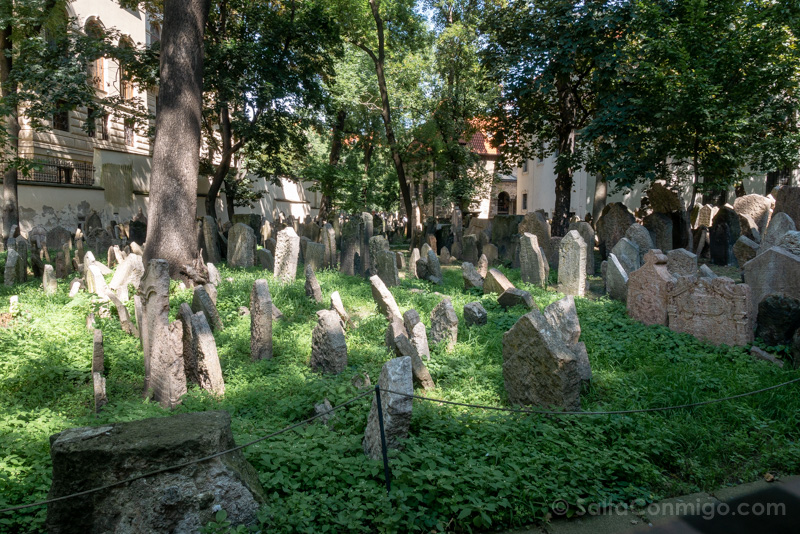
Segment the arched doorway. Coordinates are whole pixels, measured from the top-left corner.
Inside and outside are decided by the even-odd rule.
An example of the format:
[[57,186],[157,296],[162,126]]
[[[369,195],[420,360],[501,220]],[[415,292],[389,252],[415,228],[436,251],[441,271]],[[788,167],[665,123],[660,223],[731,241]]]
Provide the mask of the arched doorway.
[[510,197],[507,192],[503,191],[498,195],[497,204],[497,215],[508,215],[510,208]]

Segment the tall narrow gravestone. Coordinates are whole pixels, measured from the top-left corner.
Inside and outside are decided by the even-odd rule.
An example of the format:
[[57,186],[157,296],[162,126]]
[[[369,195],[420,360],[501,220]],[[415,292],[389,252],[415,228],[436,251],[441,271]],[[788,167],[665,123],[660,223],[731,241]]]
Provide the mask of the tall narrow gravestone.
[[582,296],[585,294],[586,282],[586,262],[587,246],[583,239],[576,230],[571,230],[561,241],[559,251],[559,259],[558,282],[559,291],[567,295]]
[[267,281],[263,279],[255,280],[251,294],[250,310],[251,322],[251,356],[253,360],[267,359],[272,358],[272,332],[273,306]]
[[293,282],[296,278],[297,267],[300,251],[300,238],[292,227],[288,227],[278,232],[275,256],[275,269],[274,274],[276,278],[288,283]]
[[186,392],[186,380],[184,368],[182,336],[182,324],[178,321],[169,323],[169,264],[166,260],[155,259],[149,261],[140,288],[142,300],[142,316],[141,335],[144,352],[145,376],[145,392],[167,409],[175,407]]

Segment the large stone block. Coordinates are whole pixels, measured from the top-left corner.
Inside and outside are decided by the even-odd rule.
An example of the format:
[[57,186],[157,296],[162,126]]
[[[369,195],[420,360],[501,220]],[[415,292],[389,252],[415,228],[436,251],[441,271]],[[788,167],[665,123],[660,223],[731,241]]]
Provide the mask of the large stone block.
[[[407,438],[410,427],[412,411],[413,378],[411,357],[407,356],[393,359],[384,364],[379,378],[378,385],[381,390],[381,404],[387,449],[397,449],[401,448],[403,440]],[[364,438],[362,443],[365,454],[372,459],[380,459],[382,455],[381,437],[376,397],[373,397],[372,405],[368,418]],[[397,393],[388,393],[392,391]]]
[[430,334],[431,342],[435,344],[445,341],[446,345],[448,351],[453,349],[457,341],[458,331],[458,319],[450,299],[445,298],[431,311],[431,327]]
[[668,306],[669,296],[674,288],[675,279],[669,272],[667,265],[667,256],[661,253],[660,249],[653,249],[645,255],[645,265],[633,272],[628,274],[627,307],[628,314],[635,319],[649,325],[657,324],[666,326],[668,322]]
[[297,272],[297,268],[300,252],[300,238],[292,227],[288,227],[278,232],[275,255],[275,268],[274,277],[287,283],[295,282]]
[[246,268],[254,266],[255,262],[256,240],[255,233],[251,227],[242,223],[237,223],[228,231],[227,263],[229,267],[238,268],[236,267]]
[[797,230],[795,223],[788,214],[781,212],[777,212],[772,217],[765,232],[764,232],[758,253],[758,256],[772,247],[778,245],[785,235],[789,232]]
[[552,327],[542,313],[536,309],[520,318],[517,322],[503,337],[503,374],[506,391],[511,404],[532,405],[545,408],[554,408],[568,410],[580,410],[580,385],[581,379],[576,356],[568,349],[560,333]]
[[[46,523],[48,532],[59,534],[85,534],[151,532],[186,534],[198,532],[213,519],[217,510],[224,509],[232,525],[256,525],[258,508],[267,501],[255,470],[244,458],[242,451],[235,451],[210,460],[196,463],[97,492],[49,504]],[[161,469],[201,459],[236,446],[230,427],[230,414],[220,411],[208,411],[99,426],[68,429],[51,437],[51,454],[53,466],[53,480],[48,497],[55,498],[113,483]]]
[[490,269],[485,277],[483,286],[484,294],[493,293],[501,294],[507,290],[514,287],[504,274],[497,269]]
[[315,371],[331,374],[340,374],[347,366],[347,347],[344,333],[338,313],[333,310],[317,310],[318,322],[312,332],[312,350],[310,364]]

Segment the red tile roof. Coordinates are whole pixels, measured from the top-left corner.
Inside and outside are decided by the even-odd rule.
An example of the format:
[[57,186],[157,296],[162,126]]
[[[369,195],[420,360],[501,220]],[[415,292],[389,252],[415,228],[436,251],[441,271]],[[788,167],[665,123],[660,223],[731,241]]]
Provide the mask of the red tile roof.
[[483,157],[495,157],[499,156],[499,150],[491,145],[489,139],[485,133],[479,130],[474,133],[468,144],[471,151],[478,154]]

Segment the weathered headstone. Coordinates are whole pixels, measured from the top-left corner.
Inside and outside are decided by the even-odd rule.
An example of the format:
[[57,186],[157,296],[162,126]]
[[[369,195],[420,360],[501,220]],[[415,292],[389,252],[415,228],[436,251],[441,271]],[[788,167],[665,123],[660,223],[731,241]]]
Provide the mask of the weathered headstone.
[[21,260],[17,252],[12,248],[10,248],[7,255],[4,273],[4,286],[11,287],[17,283],[17,263],[21,261]]
[[334,291],[331,295],[331,309],[337,312],[343,324],[346,326],[350,324],[350,319],[345,309],[342,301],[338,291]]
[[586,271],[587,275],[595,275],[595,257],[594,253],[595,241],[595,233],[593,227],[588,222],[582,221],[570,223],[569,230],[576,230],[580,234],[587,246],[587,254]]
[[770,248],[778,244],[786,233],[797,230],[795,223],[788,214],[781,212],[776,212],[772,217],[765,232],[762,234],[762,239],[758,253],[759,255],[766,251]]
[[323,243],[307,242],[304,248],[304,263],[311,266],[316,271],[324,268],[324,262],[325,248]]
[[427,273],[426,279],[436,284],[442,284],[442,274],[438,256],[436,254],[432,248],[427,253],[427,259],[426,263]]
[[182,328],[179,320],[169,324],[169,265],[165,260],[153,259],[148,262],[148,266],[142,279],[140,289],[142,304],[142,320],[140,324],[140,332],[144,351],[145,373],[145,392],[152,394],[153,399],[166,408],[175,407],[186,392],[186,380],[183,363],[182,338]]
[[310,362],[311,367],[316,371],[329,374],[340,374],[347,366],[347,349],[344,332],[342,328],[340,318],[337,312],[333,310],[317,310],[318,323],[312,331],[312,350]]
[[292,227],[286,227],[278,233],[275,257],[275,267],[274,274],[276,278],[288,283],[293,282],[296,278],[297,267],[300,251],[300,239]]
[[714,218],[712,226],[710,229],[710,248],[712,263],[719,265],[732,265],[735,261],[735,257],[733,253],[733,246],[741,234],[740,218],[731,207],[723,206],[718,212]]
[[780,293],[787,297],[800,299],[800,256],[795,255],[781,247],[775,246],[748,262],[744,267],[744,279],[751,289],[752,305],[751,314],[757,321],[758,306],[765,297],[770,294]]
[[335,269],[338,263],[338,259],[336,241],[335,231],[332,225],[327,223],[323,226],[321,234],[324,249],[323,256],[323,267],[326,268]]
[[361,243],[361,232],[360,219],[352,218],[343,224],[341,238],[341,256],[340,271],[345,274],[352,276],[357,275],[361,275],[362,271],[358,267],[363,264],[363,258],[360,257]]
[[599,219],[596,224],[597,237],[600,249],[601,256],[604,260],[619,240],[626,235],[626,232],[630,226],[636,222],[635,218],[625,205],[618,202],[606,205],[603,209]]
[[770,346],[786,345],[790,344],[794,332],[800,329],[800,299],[790,297],[777,293],[765,296],[758,305],[758,321],[755,334]]
[[796,231],[790,231],[783,235],[780,241],[778,242],[778,246],[784,249],[797,256],[800,256],[800,232]]
[[641,261],[642,257],[638,245],[626,237],[621,238],[612,250],[611,253],[615,255],[619,262],[625,269],[625,271],[629,273],[634,271],[641,267]]
[[580,377],[577,358],[567,347],[561,335],[547,320],[542,313],[535,309],[521,317],[517,322],[503,337],[503,373],[506,392],[510,403],[517,405],[532,405],[548,408],[559,408],[567,410],[580,410]]
[[[233,527],[258,523],[258,510],[267,501],[255,470],[245,459],[241,450],[219,456],[208,461],[199,460],[236,447],[230,427],[230,414],[220,411],[206,411],[99,426],[68,429],[51,437],[51,453],[54,477],[48,497],[56,498],[107,485],[113,485],[103,491],[48,504],[46,526],[48,532],[67,534],[111,532],[168,532],[178,534],[198,532],[215,519],[216,510],[224,509],[227,513],[226,521]],[[121,486],[114,483],[162,469],[166,471]],[[177,465],[186,465],[177,469],[167,469]]]
[[483,247],[483,253],[486,257],[489,265],[497,264],[499,256],[498,248],[493,244],[489,243]]
[[409,261],[408,268],[409,273],[412,278],[418,278],[416,267],[417,262],[420,258],[420,252],[418,248],[414,248],[411,253]]
[[484,280],[478,273],[474,266],[468,262],[464,262],[462,265],[462,275],[465,290],[468,290],[472,288],[478,288],[482,289],[484,284]]
[[744,235],[739,237],[739,238],[733,247],[733,253],[740,268],[742,268],[747,262],[756,257],[760,246]]
[[698,260],[696,255],[682,248],[672,250],[667,253],[667,266],[670,273],[674,276],[695,276],[698,271]]
[[243,223],[237,223],[231,227],[228,233],[227,258],[228,266],[234,268],[248,268],[254,266],[256,245],[255,233],[251,227]]
[[462,260],[475,264],[478,262],[480,253],[479,253],[477,236],[468,234],[463,236],[462,243]]
[[211,297],[204,286],[198,286],[194,288],[191,306],[193,313],[201,312],[205,315],[209,325],[215,331],[220,331],[225,329],[217,309]]
[[606,290],[611,299],[627,302],[628,283],[629,277],[627,271],[612,252],[609,256],[605,278]]
[[274,309],[267,281],[263,279],[256,280],[251,291],[250,302],[251,330],[251,339],[250,343],[251,357],[254,361],[272,358],[273,354],[272,343],[272,324],[274,316]]
[[396,303],[394,298],[380,278],[376,275],[370,278],[372,296],[381,313],[389,320],[393,317],[403,317]]
[[[402,357],[393,359],[385,363],[381,371],[378,386],[381,390],[381,404],[386,446],[390,449],[397,449],[401,447],[403,440],[407,438],[411,423],[413,386],[412,362],[410,357]],[[366,455],[373,459],[380,459],[382,455],[382,443],[377,405],[377,399],[373,397],[372,405],[368,418],[363,441],[363,448]]]
[[435,344],[444,341],[448,344],[446,346],[448,351],[453,349],[457,341],[458,327],[458,319],[451,302],[449,298],[445,298],[431,311],[431,325],[430,336],[431,342]]
[[97,264],[90,264],[85,270],[85,278],[87,291],[99,296],[104,299],[106,298],[106,292],[107,286],[104,278]]
[[712,280],[691,276],[678,278],[669,294],[669,327],[672,331],[691,334],[697,338],[715,344],[744,345],[753,342],[753,321],[750,288],[745,284],[737,284],[727,277],[718,277]]
[[55,248],[59,249],[66,245],[72,245],[72,234],[66,229],[61,226],[57,226],[47,232],[46,240],[48,248]]
[[201,312],[191,313],[187,304],[182,303],[180,316],[183,324],[184,360],[185,371],[188,379],[197,384],[202,388],[218,396],[224,395],[225,386],[215,340],[205,315]]
[[206,262],[210,263],[219,264],[222,260],[219,243],[219,230],[215,219],[210,216],[205,216],[201,219],[202,223],[202,235],[203,239],[202,244],[204,258]]
[[478,273],[481,277],[486,278],[489,268],[489,263],[485,254],[481,254],[478,260],[476,267]]
[[639,269],[629,274],[627,301],[627,309],[629,316],[647,325],[668,325],[668,308],[669,296],[675,285],[675,279],[669,272],[667,265],[667,257],[658,249],[654,249],[645,254],[645,265]]
[[643,225],[649,232],[656,247],[666,253],[674,247],[673,241],[674,229],[674,224],[671,217],[663,213],[653,213],[644,218]]
[[550,248],[551,236],[551,229],[550,224],[540,212],[529,212],[524,217],[518,228],[518,233],[524,236],[525,233],[536,235],[539,246],[545,251],[547,259],[551,254]]
[[783,186],[777,190],[774,212],[776,214],[780,212],[786,213],[794,222],[795,226],[800,227],[800,186]]
[[710,204],[706,204],[699,209],[696,225],[698,228],[702,226],[711,227],[714,215],[716,215],[717,209]]
[[567,233],[562,240],[560,245],[559,260],[558,285],[559,291],[567,295],[584,296],[586,287],[586,260],[587,248],[585,243],[580,235],[577,231],[573,230]]
[[573,296],[567,296],[547,306],[543,313],[548,322],[561,336],[568,349],[576,356],[578,363],[578,369],[582,380],[589,381],[592,376],[591,366],[588,359],[588,354],[584,343],[580,342],[581,328]]
[[312,298],[316,303],[323,303],[321,288],[314,271],[311,265],[306,264],[305,269],[305,291],[306,297]]
[[451,257],[449,249],[446,246],[441,249],[439,256],[439,260],[440,264],[449,265],[451,261]]
[[256,250],[256,261],[257,265],[263,269],[271,272],[274,271],[274,258],[269,250],[264,248]]
[[466,304],[463,309],[463,315],[466,326],[470,326],[474,325],[481,326],[487,324],[488,320],[488,316],[487,312],[481,304],[482,303],[476,301]]
[[[373,259],[376,265],[377,274],[386,286],[400,286],[397,264],[396,254],[388,250],[374,250]],[[381,236],[376,237],[383,239]]]
[[369,266],[370,271],[369,275],[377,274],[377,257],[378,253],[391,250],[389,244],[385,237],[381,235],[375,235],[369,239],[369,257],[371,262]]
[[529,292],[516,288],[509,288],[500,295],[497,300],[498,303],[501,307],[506,308],[522,305],[530,309],[538,308]]
[[484,284],[483,286],[484,294],[493,293],[501,294],[507,290],[514,287],[503,273],[496,269],[490,269],[484,279]]

